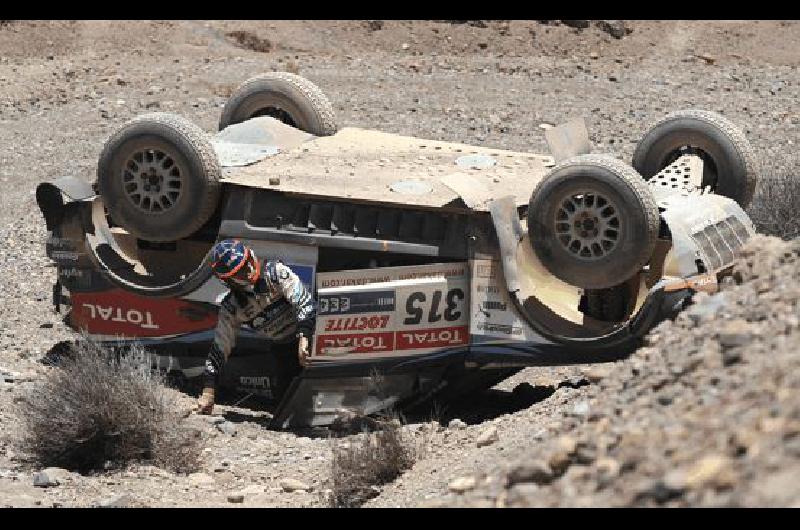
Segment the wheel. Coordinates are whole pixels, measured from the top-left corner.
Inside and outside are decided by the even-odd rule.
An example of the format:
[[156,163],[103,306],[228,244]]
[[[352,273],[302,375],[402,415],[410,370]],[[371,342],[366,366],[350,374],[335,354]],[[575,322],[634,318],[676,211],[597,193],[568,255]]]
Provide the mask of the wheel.
[[652,126],[637,145],[633,156],[632,165],[645,179],[649,179],[684,154],[698,154],[704,161],[703,187],[710,186],[713,192],[734,199],[743,209],[748,206],[753,196],[757,181],[756,164],[753,150],[742,131],[726,118],[714,112],[691,109],[671,113]]
[[330,102],[324,94],[315,84],[300,76],[285,72],[274,72],[260,75],[247,80],[237,88],[224,106],[219,124],[219,131],[232,124],[239,123],[258,116],[270,116],[296,128],[317,136],[326,136],[333,135],[337,129],[334,111]]
[[99,192],[113,221],[138,238],[154,242],[173,241],[189,236],[200,228],[213,214],[219,200],[221,170],[213,148],[202,130],[184,118],[168,113],[150,113],[138,117],[126,123],[108,139],[100,155],[97,172]]
[[654,198],[645,181],[628,165],[608,155],[587,154],[569,158],[551,170],[542,180],[533,192],[528,208],[528,226],[530,243],[539,260],[553,275],[570,284],[587,289],[604,289],[620,284],[640,271],[652,254],[658,234],[659,214]]

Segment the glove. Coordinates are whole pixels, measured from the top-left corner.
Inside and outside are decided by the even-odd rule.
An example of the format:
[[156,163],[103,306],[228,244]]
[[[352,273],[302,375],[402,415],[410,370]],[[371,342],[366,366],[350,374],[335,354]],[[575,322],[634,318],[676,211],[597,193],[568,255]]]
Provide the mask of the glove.
[[299,363],[303,368],[310,365],[308,346],[309,348],[309,339],[304,335],[300,334],[298,337],[298,357]]
[[196,407],[196,411],[200,414],[207,415],[211,414],[213,410],[215,398],[215,391],[214,387],[210,386],[206,386],[203,390],[202,394],[198,400]]

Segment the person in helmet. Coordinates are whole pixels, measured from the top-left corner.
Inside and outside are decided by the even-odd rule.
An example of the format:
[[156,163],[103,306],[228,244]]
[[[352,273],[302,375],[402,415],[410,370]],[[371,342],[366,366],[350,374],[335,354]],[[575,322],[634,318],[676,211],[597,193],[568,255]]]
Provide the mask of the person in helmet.
[[316,313],[311,295],[296,274],[280,261],[266,261],[262,264],[252,249],[238,240],[229,239],[220,242],[212,249],[211,266],[214,274],[231,290],[222,300],[212,345],[205,363],[204,376],[204,388],[196,409],[202,414],[210,414],[213,410],[216,386],[225,364],[235,344],[238,328],[244,324],[276,343],[290,345],[295,342],[301,367],[307,364],[309,341],[313,332]]

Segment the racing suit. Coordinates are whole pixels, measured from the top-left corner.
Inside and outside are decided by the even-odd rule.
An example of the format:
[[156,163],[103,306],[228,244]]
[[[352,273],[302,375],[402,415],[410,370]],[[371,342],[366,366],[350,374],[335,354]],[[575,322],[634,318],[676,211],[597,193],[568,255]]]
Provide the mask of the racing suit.
[[312,297],[297,275],[288,267],[279,261],[268,262],[264,261],[260,277],[251,291],[232,289],[222,300],[212,345],[205,363],[204,378],[205,387],[214,389],[226,362],[235,344],[238,330],[241,325],[246,325],[275,343],[288,343],[302,336],[310,339],[313,334],[316,312]]

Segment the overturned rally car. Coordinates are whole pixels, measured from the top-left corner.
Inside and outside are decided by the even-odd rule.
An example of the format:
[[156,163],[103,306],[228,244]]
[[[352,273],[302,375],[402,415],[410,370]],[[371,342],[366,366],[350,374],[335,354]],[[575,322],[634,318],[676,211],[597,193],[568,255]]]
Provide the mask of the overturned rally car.
[[49,231],[46,252],[58,265],[52,300],[68,325],[112,346],[138,341],[154,353],[157,366],[188,385],[202,373],[225,288],[211,273],[207,258],[215,241],[239,237],[263,257],[278,258],[292,268],[313,292],[319,306],[310,365],[302,369],[295,358],[270,354],[270,342],[243,326],[220,385],[272,399],[275,428],[330,424],[345,410],[366,415],[392,406],[407,410],[433,400],[450,400],[490,387],[527,366],[607,361],[627,355],[654,323],[675,313],[696,290],[713,291],[732,265],[735,252],[755,231],[744,210],[757,184],[754,155],[741,130],[716,113],[694,110],[671,113],[655,124],[638,144],[631,165],[607,155],[593,154],[582,120],[546,130],[550,156],[414,138],[357,128],[337,129],[331,104],[315,85],[294,74],[272,73],[246,80],[226,102],[216,135],[210,136],[179,115],[150,113],[126,123],[109,138],[100,156],[95,184],[70,176],[39,185],[35,194]]

